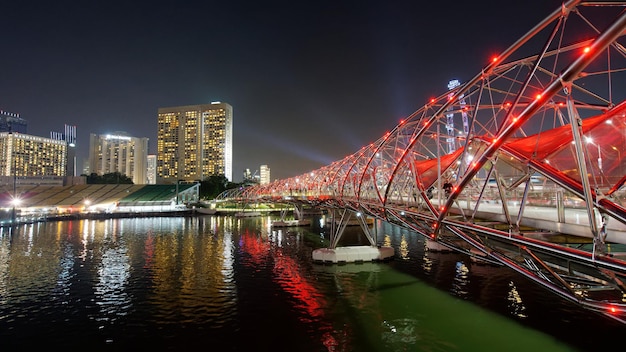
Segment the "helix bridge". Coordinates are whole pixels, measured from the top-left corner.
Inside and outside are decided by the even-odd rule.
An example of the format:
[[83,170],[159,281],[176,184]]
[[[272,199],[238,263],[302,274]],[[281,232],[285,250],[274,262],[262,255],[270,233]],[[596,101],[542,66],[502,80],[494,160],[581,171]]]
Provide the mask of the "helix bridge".
[[573,1],[564,3],[500,54],[492,57],[477,74],[466,82],[451,81],[446,92],[429,100],[379,139],[342,159],[302,175],[230,192],[226,198],[259,203],[271,202],[326,209],[345,218],[352,214],[367,216],[410,229],[430,243],[512,269],[556,294],[591,310],[626,323],[626,166],[623,158],[626,154],[626,2]]

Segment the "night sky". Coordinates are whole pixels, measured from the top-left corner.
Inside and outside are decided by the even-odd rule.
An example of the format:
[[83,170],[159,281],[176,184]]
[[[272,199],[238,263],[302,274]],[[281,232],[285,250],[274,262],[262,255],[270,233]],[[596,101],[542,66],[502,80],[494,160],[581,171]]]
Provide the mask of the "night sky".
[[234,135],[233,180],[240,183],[244,169],[257,170],[262,163],[270,167],[273,180],[299,175],[343,158],[382,136],[403,118],[418,109],[430,98],[445,93],[449,79],[465,81],[476,75],[492,56],[503,51],[561,4],[556,0],[502,1],[421,1],[416,0],[346,1],[95,1],[78,1],[4,1],[0,6],[2,25],[0,64],[0,109],[18,114],[28,121],[28,133],[49,138],[51,131],[62,131],[65,124],[77,125],[79,158],[87,158],[90,132],[100,134],[124,131],[132,136],[149,138],[150,152],[156,153],[157,111],[159,107],[225,102],[234,106]]

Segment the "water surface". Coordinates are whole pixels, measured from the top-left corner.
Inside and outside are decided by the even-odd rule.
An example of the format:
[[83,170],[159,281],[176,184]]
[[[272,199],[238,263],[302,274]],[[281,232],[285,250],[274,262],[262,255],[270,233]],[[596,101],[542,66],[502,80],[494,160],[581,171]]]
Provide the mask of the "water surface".
[[[397,256],[389,262],[336,265],[312,263],[311,250],[327,244],[328,234],[320,227],[272,229],[268,217],[246,219],[219,216],[85,220],[33,224],[0,231],[0,344],[5,352],[45,346],[53,350],[79,351],[176,350],[195,348],[237,351],[261,350],[296,351],[590,351],[610,347],[625,327],[564,301],[505,268],[474,264],[461,254],[428,252],[418,235],[387,224],[379,224],[380,242],[395,247]],[[349,229],[343,244],[366,244],[356,227]]]

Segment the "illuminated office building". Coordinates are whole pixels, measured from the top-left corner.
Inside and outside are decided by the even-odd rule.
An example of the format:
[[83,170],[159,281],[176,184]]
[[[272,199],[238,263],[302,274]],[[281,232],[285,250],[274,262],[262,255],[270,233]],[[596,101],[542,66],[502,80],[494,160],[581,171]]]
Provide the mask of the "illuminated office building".
[[18,133],[4,132],[0,132],[0,170],[1,176],[12,177],[40,177],[57,176],[62,177],[66,176],[67,154],[67,144],[65,141]]
[[157,175],[160,182],[175,182],[179,180],[190,181],[203,180],[212,175],[223,175],[232,182],[233,115],[232,108],[229,104],[217,102],[209,104],[193,105],[163,108],[158,108],[157,153]]
[[114,134],[103,134],[105,135],[90,134],[89,167],[90,172],[100,175],[117,172],[131,178],[134,184],[147,184],[147,168],[148,138],[142,138],[132,137],[122,132],[117,132]]

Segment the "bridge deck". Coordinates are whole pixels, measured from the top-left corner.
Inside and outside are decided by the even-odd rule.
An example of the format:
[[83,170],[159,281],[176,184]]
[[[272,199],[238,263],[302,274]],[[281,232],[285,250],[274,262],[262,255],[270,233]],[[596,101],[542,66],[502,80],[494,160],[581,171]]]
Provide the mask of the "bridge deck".
[[[572,235],[587,238],[594,238],[590,228],[590,221],[586,209],[576,208],[564,208],[563,218],[560,222],[557,208],[536,206],[526,206],[524,209],[524,215],[520,221],[520,225],[558,234]],[[476,217],[483,220],[494,221],[509,224],[503,212],[501,204],[496,202],[483,202],[479,208],[481,210],[476,213]],[[607,234],[606,241],[614,243],[626,244],[626,225],[618,221],[610,222],[607,223]],[[469,208],[463,208],[467,214],[476,205],[472,201]],[[432,203],[437,204],[437,200]]]

